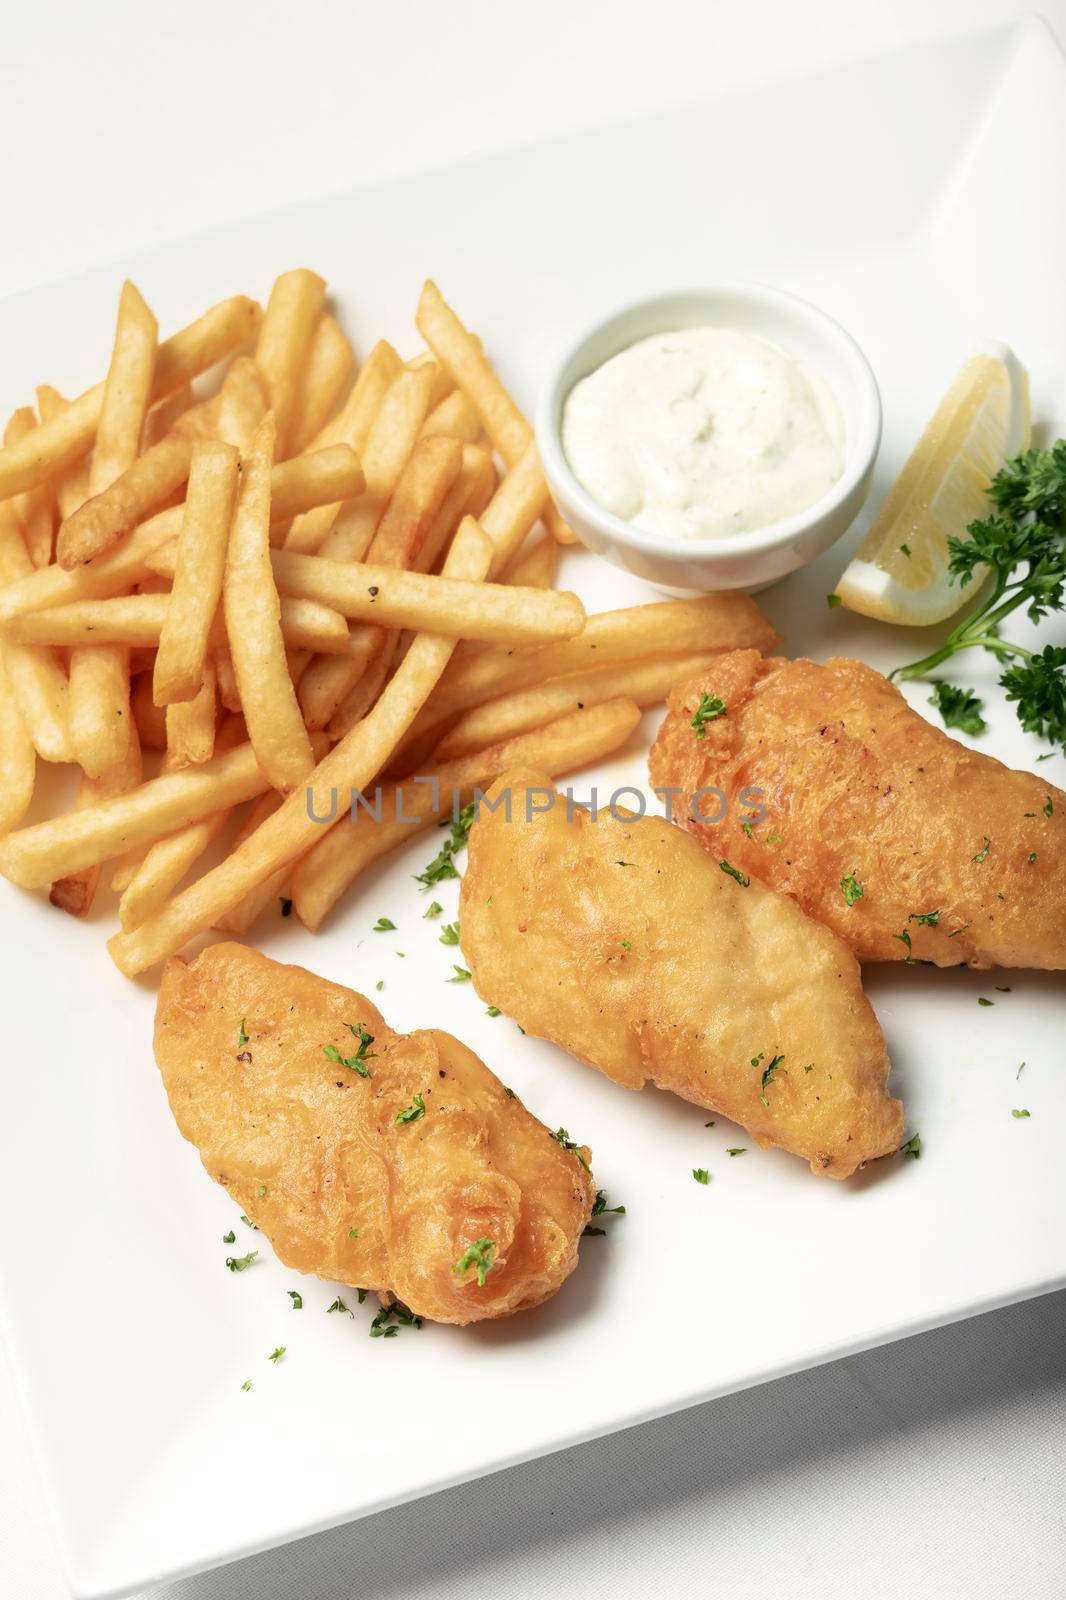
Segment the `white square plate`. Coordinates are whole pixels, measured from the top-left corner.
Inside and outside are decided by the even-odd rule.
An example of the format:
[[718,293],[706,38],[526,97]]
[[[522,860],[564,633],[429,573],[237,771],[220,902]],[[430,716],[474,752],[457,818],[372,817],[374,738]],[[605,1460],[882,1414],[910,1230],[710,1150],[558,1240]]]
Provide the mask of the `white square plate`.
[[[541,1117],[593,1144],[597,1179],[629,1212],[583,1248],[580,1270],[549,1306],[500,1327],[408,1330],[389,1342],[368,1340],[369,1303],[351,1318],[325,1314],[334,1290],[282,1270],[264,1245],[253,1271],[228,1274],[222,1233],[241,1222],[173,1128],[150,1051],[154,984],[122,980],[103,948],[110,909],[83,927],[3,885],[5,1074],[0,1197],[3,1314],[72,1588],[81,1596],[116,1595],[232,1558],[644,1418],[1066,1282],[1062,977],[983,974],[891,966],[866,973],[922,1160],[886,1162],[846,1185],[816,1181],[796,1158],[752,1150],[727,1161],[737,1130],[653,1089],[636,1098],[485,1010],[469,987],[447,984],[456,951],[441,946],[413,877],[437,846],[424,838],[371,876],[320,937],[269,917],[258,941],[271,953],[365,990],[385,979],[380,1002],[395,1027],[444,1026],[471,1043]],[[303,261],[325,272],[361,349],[380,331],[413,349],[411,313],[423,275],[431,273],[480,332],[521,399],[531,402],[550,345],[619,301],[672,286],[747,274],[801,292],[839,317],[867,350],[883,387],[887,421],[877,500],[977,334],[1008,339],[1032,369],[1035,412],[1057,434],[1066,357],[1066,202],[1059,171],[1066,142],[1066,72],[1049,33],[1035,22],[783,83],[266,218],[124,266],[171,327],[227,292],[265,293],[275,270]],[[73,392],[103,370],[118,274],[109,270],[0,305],[5,400],[13,406],[43,377]],[[790,654],[855,653],[884,668],[919,654],[926,642],[825,608],[843,549],[763,597]],[[562,574],[594,610],[655,597],[641,583],[577,551]],[[967,661],[959,675],[990,690],[992,729],[980,745],[1023,767],[1040,753],[999,699],[990,662]],[[585,783],[644,783],[646,737]],[[692,1184],[694,1165],[712,1169],[709,1189]],[[1063,784],[1061,758],[1035,769]],[[285,1291],[300,1283],[305,1308],[295,1313]],[[454,917],[457,884],[439,892]],[[400,931],[371,933],[383,913]]]

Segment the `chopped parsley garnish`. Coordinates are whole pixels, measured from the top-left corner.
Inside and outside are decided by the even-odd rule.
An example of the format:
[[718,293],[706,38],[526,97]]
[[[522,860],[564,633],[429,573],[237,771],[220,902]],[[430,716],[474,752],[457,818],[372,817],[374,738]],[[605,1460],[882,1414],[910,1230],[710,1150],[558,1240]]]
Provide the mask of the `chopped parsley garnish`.
[[452,1269],[454,1274],[464,1276],[471,1266],[475,1268],[478,1287],[484,1287],[488,1271],[493,1267],[496,1246],[493,1240],[487,1237],[481,1237],[470,1244],[463,1255],[454,1264]]
[[335,1045],[330,1044],[322,1047],[323,1052],[330,1061],[355,1071],[364,1078],[368,1079],[372,1076],[366,1063],[371,1059],[375,1059],[375,1053],[370,1051],[369,1047],[374,1041],[374,1036],[364,1029],[362,1024],[354,1025],[350,1023],[344,1023],[350,1032],[360,1041],[358,1050],[352,1056],[344,1057]]
[[460,923],[456,922],[443,925],[439,938],[440,943],[447,946],[457,946],[460,942]]
[[1026,1066],[1026,1062],[1022,1061],[1019,1066],[1016,1073],[1016,1080],[1020,1077],[1022,1072]]
[[614,863],[622,868],[635,866],[636,863],[624,860],[618,860]]
[[275,1348],[270,1354],[267,1359],[276,1364],[282,1359],[286,1352],[286,1347],[281,1346]]
[[731,865],[724,857],[719,863],[720,869],[727,875],[732,878],[742,887],[746,887],[750,885],[750,878],[737,868]]
[[381,916],[374,925],[372,931],[382,932],[383,931],[396,931],[396,925],[387,917]]
[[245,1030],[245,1023],[246,1019],[242,1017],[239,1030],[238,1045],[243,1046],[249,1042],[249,1036]]
[[428,907],[424,914],[424,919],[434,919],[442,913],[443,907],[439,902],[433,901]]
[[989,1007],[993,1006],[995,1002],[983,996],[979,996],[977,1002],[980,1006]]
[[259,1231],[258,1226],[245,1214],[241,1214],[240,1219],[245,1225],[254,1231]]
[[750,840],[754,838],[752,823],[745,821],[741,823],[741,828],[744,835]]
[[623,951],[628,953],[632,950],[632,945],[630,940],[624,938],[620,941]]
[[[626,1215],[626,1207],[622,1204],[612,1207],[607,1206],[606,1196],[603,1190],[597,1189],[591,1212],[592,1217],[611,1215]],[[590,1223],[586,1225],[583,1231],[583,1236],[590,1237],[606,1236],[606,1228],[594,1226]]]
[[971,864],[982,864],[987,858],[989,854],[991,845],[991,839],[987,836],[983,836],[983,845],[980,851],[971,858]]
[[345,1313],[351,1316],[349,1309],[343,1299],[338,1296],[327,1308],[327,1314],[334,1313]]
[[287,1293],[292,1302],[292,1306],[294,1310],[299,1310],[303,1308],[303,1298],[301,1292],[294,1290],[289,1290]]
[[973,736],[978,736],[987,731],[987,724],[982,716],[983,702],[974,694],[940,679],[935,683],[933,692],[927,701],[940,712],[945,727],[956,728]]
[[406,1124],[414,1122],[422,1118],[425,1114],[425,1108],[424,1097],[422,1093],[415,1093],[412,1104],[398,1113],[394,1120],[396,1124]]
[[864,897],[864,887],[853,872],[840,879],[840,887],[845,903],[849,907],[853,906],[857,901]]
[[1054,806],[1050,795],[1047,795],[1045,801],[1043,808],[1043,815],[1047,818],[1051,818],[1054,812]]
[[920,1134],[916,1133],[900,1147],[899,1154],[905,1158],[912,1158],[916,1160],[920,1158],[922,1150],[921,1139]]
[[692,1176],[697,1183],[705,1186],[709,1185],[710,1179],[710,1174],[708,1170],[703,1168],[692,1169]]
[[368,1292],[366,1288],[358,1287],[356,1291],[358,1302],[361,1306],[365,1302]]
[[504,1091],[507,1098],[512,1100],[517,1098],[516,1093],[513,1089],[507,1086],[504,1086]]
[[472,973],[467,969],[453,963],[454,976],[446,980],[450,983],[464,983],[472,980]]
[[915,959],[912,952],[912,943],[910,933],[905,929],[900,933],[891,936],[900,942],[904,945],[906,951],[905,962],[908,964],[915,964]]
[[577,1143],[570,1138],[568,1131],[565,1127],[560,1126],[552,1136],[565,1150],[576,1154],[579,1160],[587,1171],[591,1171],[589,1164]]
[[231,1228],[224,1236],[223,1234],[222,1242],[229,1244],[236,1243],[236,1237],[235,1233]]
[[262,1184],[258,1186],[258,1197],[262,1198],[266,1196],[268,1191],[266,1185]]
[[378,980],[375,985],[375,990],[378,992],[382,991],[384,987],[384,980]]
[[960,651],[979,647],[993,655],[1002,668],[999,683],[1015,706],[1022,727],[1055,743],[1066,744],[1066,646],[1048,645],[1039,653],[1002,638],[1001,625],[1017,608],[1025,607],[1029,621],[1038,622],[1051,611],[1061,611],[1066,601],[1066,542],[1062,539],[1066,518],[1066,440],[1059,439],[1049,450],[1027,449],[1005,464],[988,487],[994,513],[969,523],[966,537],[950,536],[948,574],[963,590],[973,581],[984,597],[952,631],[941,646],[923,659],[896,670],[894,677],[919,678]]
[[905,543],[901,543],[899,547],[900,552],[904,554],[908,558],[910,558],[912,553],[909,545]]
[[914,913],[910,914],[908,920],[921,925],[935,927],[938,925],[939,917],[939,908],[926,913]]
[[358,1238],[359,1234],[358,1228],[353,1227],[348,1230],[348,1238],[353,1239]]
[[[462,808],[457,817],[450,822],[450,836],[436,856],[422,873],[415,877],[426,889],[445,880],[459,877],[453,858],[465,845],[474,819],[475,808],[472,802]],[[449,819],[444,819],[439,826],[449,826]]]
[[368,1335],[373,1338],[388,1338],[397,1336],[399,1326],[407,1326],[419,1329],[423,1326],[422,1318],[414,1314],[403,1302],[395,1301],[389,1306],[382,1307],[372,1321]]
[[241,1272],[247,1269],[257,1258],[258,1252],[254,1250],[241,1257],[226,1257],[225,1266],[232,1272]]
[[762,1073],[761,1082],[762,1092],[760,1096],[761,1103],[766,1107],[769,1103],[765,1091],[773,1081],[778,1070],[785,1058],[784,1054],[778,1054],[773,1057]]
[[833,609],[841,606],[843,602],[840,595],[833,593],[826,594],[826,603],[828,608]]
[[726,712],[726,703],[716,696],[701,692],[699,704],[695,714],[692,719],[690,725],[696,732],[696,736],[701,739],[705,738],[707,723],[715,720]]
[[726,1154],[730,1157],[735,1157],[747,1152],[747,1147],[727,1147]]
[[1022,1108],[1024,1109],[1012,1109],[1012,1117],[1016,1119],[1029,1119],[1031,1115],[1030,1110]]
[[242,1392],[248,1392],[252,1387],[252,1379],[247,1379],[240,1386]]
[[281,915],[284,919],[291,915],[293,906],[293,900],[288,897],[280,897],[280,905]]
[[493,1005],[491,1005],[486,1008],[486,1015],[492,1018],[499,1017],[502,1013],[500,1008]]

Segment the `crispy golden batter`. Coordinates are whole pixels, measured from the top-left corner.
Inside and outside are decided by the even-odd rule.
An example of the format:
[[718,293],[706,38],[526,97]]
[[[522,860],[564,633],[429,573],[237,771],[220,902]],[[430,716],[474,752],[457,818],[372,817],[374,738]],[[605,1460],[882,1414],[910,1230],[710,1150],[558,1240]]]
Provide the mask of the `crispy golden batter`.
[[[885,1091],[889,1067],[881,1030],[861,988],[856,960],[836,937],[753,879],[746,887],[724,873],[684,831],[657,817],[621,822],[602,811],[598,820],[558,796],[552,810],[533,813],[553,792],[549,779],[518,771],[502,776],[488,796],[501,810],[483,813],[471,831],[461,897],[462,946],[479,994],[512,1015],[526,1031],[548,1038],[629,1088],[653,1083],[741,1123],[761,1145],[782,1147],[806,1158],[814,1171],[844,1178],[865,1162],[899,1148],[902,1106]],[[513,793],[509,823],[500,796]]]
[[[555,1292],[576,1265],[578,1240],[590,1214],[594,1191],[588,1172],[502,1085],[473,1052],[446,1033],[432,1030],[396,1035],[368,999],[298,967],[282,965],[243,945],[224,943],[207,948],[190,966],[175,957],[165,967],[157,1009],[155,1052],[173,1112],[182,1134],[199,1148],[205,1167],[264,1232],[282,1262],[303,1272],[397,1297],[419,1315],[458,1325],[501,1316],[541,1303]],[[491,1238],[496,1255],[482,1287],[472,1266],[461,1275],[452,1270],[472,1242]],[[350,1059],[361,1047],[348,1025],[373,1035],[368,1078],[324,1055],[324,1045]],[[404,1124],[395,1119],[421,1095],[425,1113]]]
[[[850,659],[788,661],[744,651],[725,655],[710,668],[676,686],[648,764],[655,786],[679,788],[673,812],[718,857],[723,855],[792,899],[845,940],[861,961],[907,959],[909,936],[913,958],[941,965],[1006,966],[1056,970],[1066,967],[1066,795],[1035,775],[1010,770],[992,757],[968,750],[909,708],[897,689],[875,670]],[[695,791],[715,786],[727,796],[729,813],[715,826],[694,821],[688,804]],[[719,697],[728,707],[699,737],[690,724],[703,692]],[[741,823],[752,811],[737,800],[744,787],[760,789],[767,817],[746,836]],[[849,906],[841,886],[843,878],[856,878],[863,895]],[[704,796],[697,808],[712,818],[720,808],[714,796]]]

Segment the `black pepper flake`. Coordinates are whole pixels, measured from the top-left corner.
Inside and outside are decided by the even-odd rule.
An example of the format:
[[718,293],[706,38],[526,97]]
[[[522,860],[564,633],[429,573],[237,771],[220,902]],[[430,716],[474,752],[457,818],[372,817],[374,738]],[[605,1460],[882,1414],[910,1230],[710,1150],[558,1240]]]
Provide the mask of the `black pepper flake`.
[[370,586],[368,590],[369,595],[373,598],[377,597],[380,591],[378,586]]
[[250,1064],[252,1061],[252,1056],[249,1051],[245,1050],[236,1055],[236,1060],[240,1062]]

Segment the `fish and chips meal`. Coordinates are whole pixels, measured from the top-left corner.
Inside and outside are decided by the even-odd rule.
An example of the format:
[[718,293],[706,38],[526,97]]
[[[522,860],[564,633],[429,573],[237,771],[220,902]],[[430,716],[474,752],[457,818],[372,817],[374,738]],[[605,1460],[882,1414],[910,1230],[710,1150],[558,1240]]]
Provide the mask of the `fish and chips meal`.
[[[755,601],[742,588],[589,613],[576,594],[554,587],[559,550],[577,541],[549,491],[532,428],[472,332],[431,281],[421,291],[410,352],[382,339],[359,361],[316,273],[301,267],[277,277],[265,306],[237,294],[161,341],[156,317],[132,282],[121,288],[110,365],[98,384],[71,400],[46,383],[10,417],[0,449],[0,873],[79,919],[118,896],[109,954],[127,978],[161,969],[154,1055],[177,1127],[283,1264],[381,1300],[376,1334],[425,1318],[457,1325],[506,1316],[548,1300],[577,1266],[580,1238],[608,1208],[584,1147],[544,1124],[456,1037],[433,1029],[396,1033],[366,996],[240,943],[279,900],[311,932],[340,914],[367,869],[440,823],[453,832],[422,884],[458,875],[453,856],[469,845],[453,942],[485,1004],[626,1087],[666,1089],[837,1180],[908,1147],[881,1026],[862,988],[860,961],[1066,969],[1066,792],[959,743],[911,708],[893,683],[861,662],[791,660]],[[702,329],[601,368],[569,409],[568,435],[585,484],[652,532],[725,537],[809,504],[843,471],[836,401],[771,345],[755,353],[773,377],[765,450],[789,449],[774,478],[742,449],[751,340]],[[953,389],[834,603],[914,621],[926,562],[930,612],[945,617],[993,573],[996,608],[977,609],[911,677],[969,647],[993,649],[1026,728],[1055,742],[1066,736],[1066,651],[1031,652],[1000,636],[999,623],[1023,602],[1035,619],[1063,604],[1066,446],[999,454],[965,461],[966,527],[929,529],[933,491],[968,448],[960,407],[999,404],[997,356],[985,355]],[[666,705],[649,772],[668,814],[573,803],[553,782],[632,747],[644,710]],[[933,695],[946,723],[973,735],[984,727],[976,697],[941,680]],[[696,396],[702,446],[690,461],[674,426]],[[69,769],[66,808],[38,781],[46,764]],[[654,414],[642,412],[632,372],[654,376]]]

